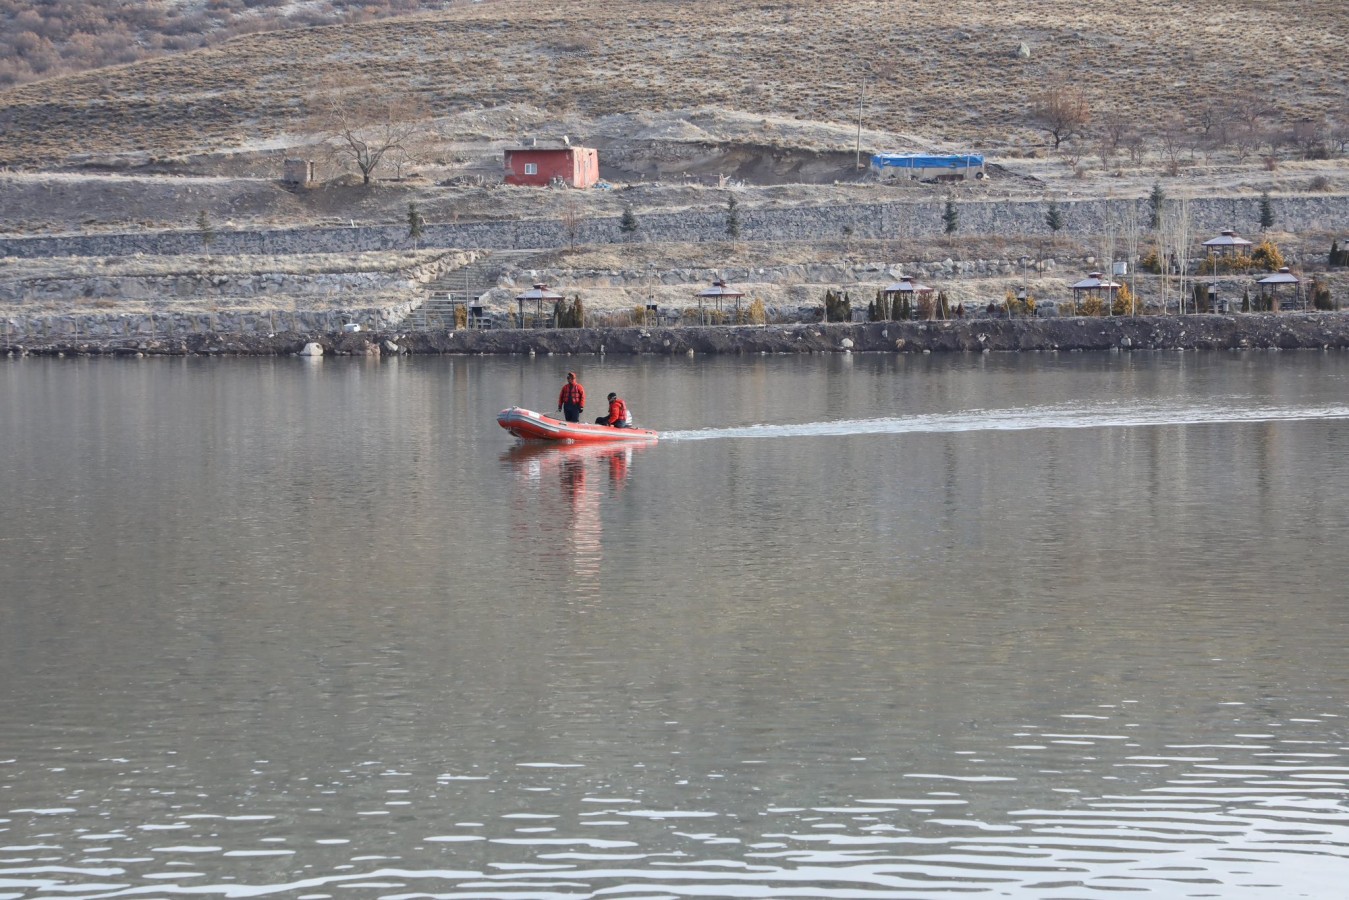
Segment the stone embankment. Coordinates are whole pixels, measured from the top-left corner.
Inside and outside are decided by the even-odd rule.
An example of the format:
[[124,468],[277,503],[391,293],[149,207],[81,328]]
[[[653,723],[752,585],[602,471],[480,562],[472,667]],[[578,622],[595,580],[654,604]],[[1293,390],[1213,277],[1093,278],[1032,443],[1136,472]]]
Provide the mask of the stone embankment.
[[109,355],[132,356],[173,355],[297,355],[310,343],[321,346],[324,355],[451,354],[476,355],[500,354],[567,355],[594,354],[648,354],[663,355],[882,352],[1110,351],[1308,349],[1349,349],[1349,313],[1275,313],[1265,314],[1033,319],[982,319],[943,321],[690,327],[553,329],[497,329],[412,332],[359,332],[248,334],[209,333],[161,339],[146,335],[86,342],[70,338],[0,342],[0,352],[9,355]]
[[[944,234],[944,201],[933,200],[788,206],[762,205],[742,209],[738,237],[745,241],[815,241],[825,236],[902,241]],[[427,224],[419,241],[422,248],[545,249],[572,245],[620,243],[631,237],[622,232],[620,216],[597,216],[578,223],[549,218]],[[351,227],[220,230],[213,235],[212,249],[218,253],[237,255],[373,252],[405,249],[409,244],[406,225],[364,225]],[[200,233],[180,230],[136,233],[0,236],[0,257],[22,258],[196,254],[203,248]],[[958,205],[961,234],[1049,237],[1046,227],[1047,200],[959,200]],[[663,243],[724,241],[727,233],[724,209],[642,214],[636,240]],[[1279,227],[1294,234],[1338,231],[1346,219],[1349,195],[1282,195],[1272,200]],[[1065,200],[1058,203],[1065,234],[1100,234],[1109,223],[1147,215],[1146,200]],[[1196,198],[1188,204],[1194,234],[1215,234],[1224,228],[1253,229],[1260,220],[1259,197]]]

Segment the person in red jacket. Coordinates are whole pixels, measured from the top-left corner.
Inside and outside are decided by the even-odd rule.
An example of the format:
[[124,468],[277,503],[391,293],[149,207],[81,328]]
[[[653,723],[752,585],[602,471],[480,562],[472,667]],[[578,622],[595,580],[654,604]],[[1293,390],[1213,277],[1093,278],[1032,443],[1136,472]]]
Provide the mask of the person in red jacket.
[[608,397],[609,405],[609,412],[607,416],[596,418],[596,424],[619,428],[630,427],[630,421],[625,402],[614,393],[610,393]]
[[563,412],[566,422],[580,422],[580,416],[584,409],[585,393],[583,386],[576,379],[575,372],[567,372],[566,381],[561,390],[558,403],[558,410]]

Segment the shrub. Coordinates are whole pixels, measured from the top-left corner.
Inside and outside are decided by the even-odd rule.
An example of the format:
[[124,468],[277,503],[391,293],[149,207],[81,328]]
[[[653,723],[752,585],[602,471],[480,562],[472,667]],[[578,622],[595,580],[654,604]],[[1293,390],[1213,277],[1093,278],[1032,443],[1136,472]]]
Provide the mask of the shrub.
[[1009,289],[1005,294],[1003,306],[1007,309],[1010,316],[1020,316],[1027,317],[1034,314],[1035,306],[1034,298],[1028,294],[1024,300],[1020,299]]
[[1090,297],[1080,300],[1074,304],[1077,310],[1076,314],[1082,316],[1094,316],[1099,317],[1105,315],[1106,309],[1106,303],[1099,297]]
[[1334,309],[1331,291],[1328,283],[1317,276],[1312,282],[1309,289],[1312,307],[1320,311],[1330,311]]
[[751,301],[746,312],[748,324],[761,325],[767,324],[767,316],[766,307],[762,299],[756,297]]
[[1141,305],[1129,289],[1128,284],[1122,284],[1116,293],[1112,303],[1112,314],[1117,316],[1138,315],[1141,311]]
[[1197,270],[1198,274],[1231,273],[1245,273],[1251,271],[1256,264],[1250,255],[1240,254],[1232,256],[1210,256],[1200,261]]
[[1275,272],[1286,264],[1277,246],[1267,238],[1254,248],[1251,255],[1252,267],[1258,267],[1268,272]]

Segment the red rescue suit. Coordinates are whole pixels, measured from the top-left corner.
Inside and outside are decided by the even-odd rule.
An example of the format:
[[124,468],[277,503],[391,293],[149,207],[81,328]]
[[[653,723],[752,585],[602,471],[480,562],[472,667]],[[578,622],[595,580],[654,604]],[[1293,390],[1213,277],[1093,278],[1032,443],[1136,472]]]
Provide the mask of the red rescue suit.
[[624,401],[620,398],[615,398],[609,402],[609,411],[607,424],[613,427],[625,427],[627,423],[627,410]]
[[559,395],[558,407],[561,408],[570,403],[582,408],[584,407],[585,397],[584,389],[580,383],[573,381],[564,384]]

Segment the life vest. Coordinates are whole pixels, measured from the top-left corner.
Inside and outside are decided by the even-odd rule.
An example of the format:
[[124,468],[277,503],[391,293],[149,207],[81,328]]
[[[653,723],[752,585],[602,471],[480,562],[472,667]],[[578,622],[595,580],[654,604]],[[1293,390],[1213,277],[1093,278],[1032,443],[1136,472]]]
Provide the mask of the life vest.
[[616,398],[610,402],[608,419],[611,425],[626,424],[629,420],[626,405],[621,398]]
[[578,382],[571,382],[563,385],[559,397],[559,407],[568,403],[583,407],[585,394],[582,385]]

